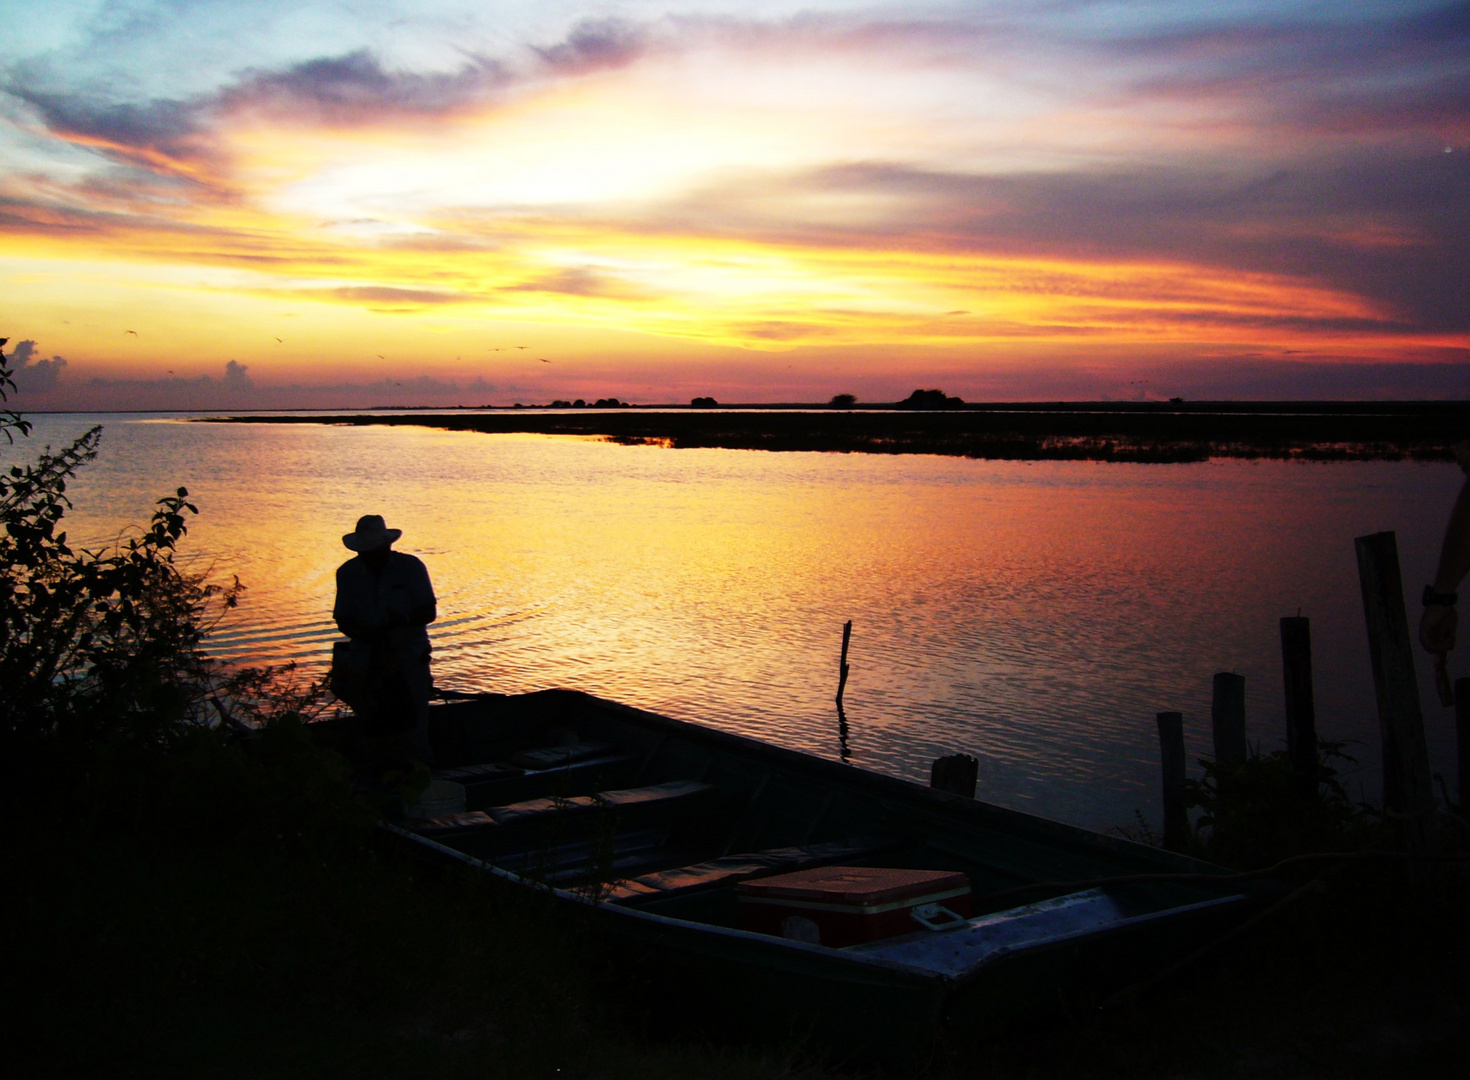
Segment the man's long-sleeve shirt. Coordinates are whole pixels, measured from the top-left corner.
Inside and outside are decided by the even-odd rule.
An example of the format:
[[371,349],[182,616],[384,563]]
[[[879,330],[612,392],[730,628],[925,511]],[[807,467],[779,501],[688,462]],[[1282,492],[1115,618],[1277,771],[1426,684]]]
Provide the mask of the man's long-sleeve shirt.
[[427,613],[430,623],[436,616],[436,601],[426,567],[417,557],[391,551],[381,571],[374,571],[360,555],[339,566],[336,574],[337,594],[332,616],[342,632],[355,641],[375,642],[387,647],[390,653],[405,661],[429,654],[429,640],[424,624],[410,625],[410,618]]

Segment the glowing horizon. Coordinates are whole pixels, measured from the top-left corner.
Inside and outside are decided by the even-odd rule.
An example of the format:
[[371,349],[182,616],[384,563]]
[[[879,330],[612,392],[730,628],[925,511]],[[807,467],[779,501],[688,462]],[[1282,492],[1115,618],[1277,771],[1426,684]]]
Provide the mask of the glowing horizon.
[[510,4],[492,15],[456,0],[347,20],[334,8],[264,2],[228,8],[80,1],[37,12],[9,2],[0,105],[0,276],[6,301],[0,335],[26,341],[18,405],[33,408],[362,403],[398,388],[414,403],[471,404],[602,396],[671,402],[706,393],[743,400],[822,400],[839,391],[884,401],[936,382],[966,398],[1111,396],[1467,396],[1470,385],[1470,19],[1460,4],[1360,5],[1348,14],[1243,2],[1223,11],[1067,2],[1034,15],[1025,7],[688,6],[673,13],[639,3],[547,13]]

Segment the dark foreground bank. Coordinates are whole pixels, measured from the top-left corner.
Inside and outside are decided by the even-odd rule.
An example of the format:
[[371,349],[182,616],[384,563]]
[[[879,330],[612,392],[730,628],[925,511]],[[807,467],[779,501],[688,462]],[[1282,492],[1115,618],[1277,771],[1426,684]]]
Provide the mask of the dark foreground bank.
[[[433,1077],[817,1077],[871,1074],[836,1047],[813,1045],[798,1031],[751,1031],[749,1045],[713,1042],[697,1027],[671,1027],[604,958],[598,939],[558,918],[542,900],[466,874],[444,874],[381,844],[372,808],[347,794],[341,762],[315,745],[300,724],[283,723],[245,744],[202,731],[166,753],[113,751],[81,759],[36,761],[35,780],[12,789],[6,828],[12,885],[4,933],[9,982],[20,998],[8,1016],[8,1072],[14,1076]],[[1329,874],[1278,915],[1132,998],[1119,1002],[1062,1001],[1041,1021],[980,1042],[959,1037],[912,1066],[912,1075],[964,1078],[1309,1077],[1460,1076],[1470,1048],[1469,888],[1463,875],[1412,888],[1395,868],[1355,864]]]
[[1321,460],[1450,460],[1453,445],[1470,436],[1470,402],[1376,403],[1200,403],[1141,404],[1110,403],[977,405],[933,411],[898,409],[856,411],[816,407],[737,410],[651,409],[565,410],[516,409],[472,412],[348,413],[231,416],[213,422],[405,425],[491,433],[534,433],[598,437],[621,443],[764,450],[936,454],[986,459],[1187,462],[1219,457]]

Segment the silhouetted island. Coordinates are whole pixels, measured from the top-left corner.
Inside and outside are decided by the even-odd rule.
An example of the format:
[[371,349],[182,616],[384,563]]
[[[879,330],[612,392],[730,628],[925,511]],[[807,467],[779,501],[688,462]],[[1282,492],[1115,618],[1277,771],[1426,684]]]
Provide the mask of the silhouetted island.
[[988,459],[1189,462],[1217,457],[1321,460],[1450,460],[1453,444],[1470,436],[1470,402],[1170,402],[967,403],[938,391],[919,390],[901,403],[856,403],[846,394],[822,404],[714,406],[713,399],[697,399],[690,406],[632,406],[608,398],[572,413],[528,407],[453,412],[268,414],[221,417],[209,422],[319,423],[345,425],[405,425],[499,433],[537,433],[600,437],[625,444],[793,451],[934,454]]

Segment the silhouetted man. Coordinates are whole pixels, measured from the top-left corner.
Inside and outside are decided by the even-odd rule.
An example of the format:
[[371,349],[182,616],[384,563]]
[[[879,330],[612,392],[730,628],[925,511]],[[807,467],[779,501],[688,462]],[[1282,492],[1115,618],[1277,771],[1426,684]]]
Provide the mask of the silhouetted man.
[[[1443,541],[1435,579],[1423,592],[1423,610],[1419,631],[1422,646],[1436,656],[1437,674],[1442,697],[1448,697],[1443,688],[1449,683],[1444,658],[1456,646],[1457,614],[1457,591],[1470,569],[1470,477],[1466,479],[1452,510]],[[1455,447],[1455,456],[1461,467],[1470,476],[1470,441]]]
[[406,734],[419,758],[428,761],[427,714],[432,685],[429,638],[425,627],[437,617],[436,601],[426,568],[417,557],[390,550],[402,530],[387,528],[381,515],[366,515],[359,519],[353,532],[343,536],[343,545],[358,554],[336,570],[337,593],[333,613],[336,624],[351,641],[342,658],[334,657],[334,690],[352,708],[367,736],[401,740]]

